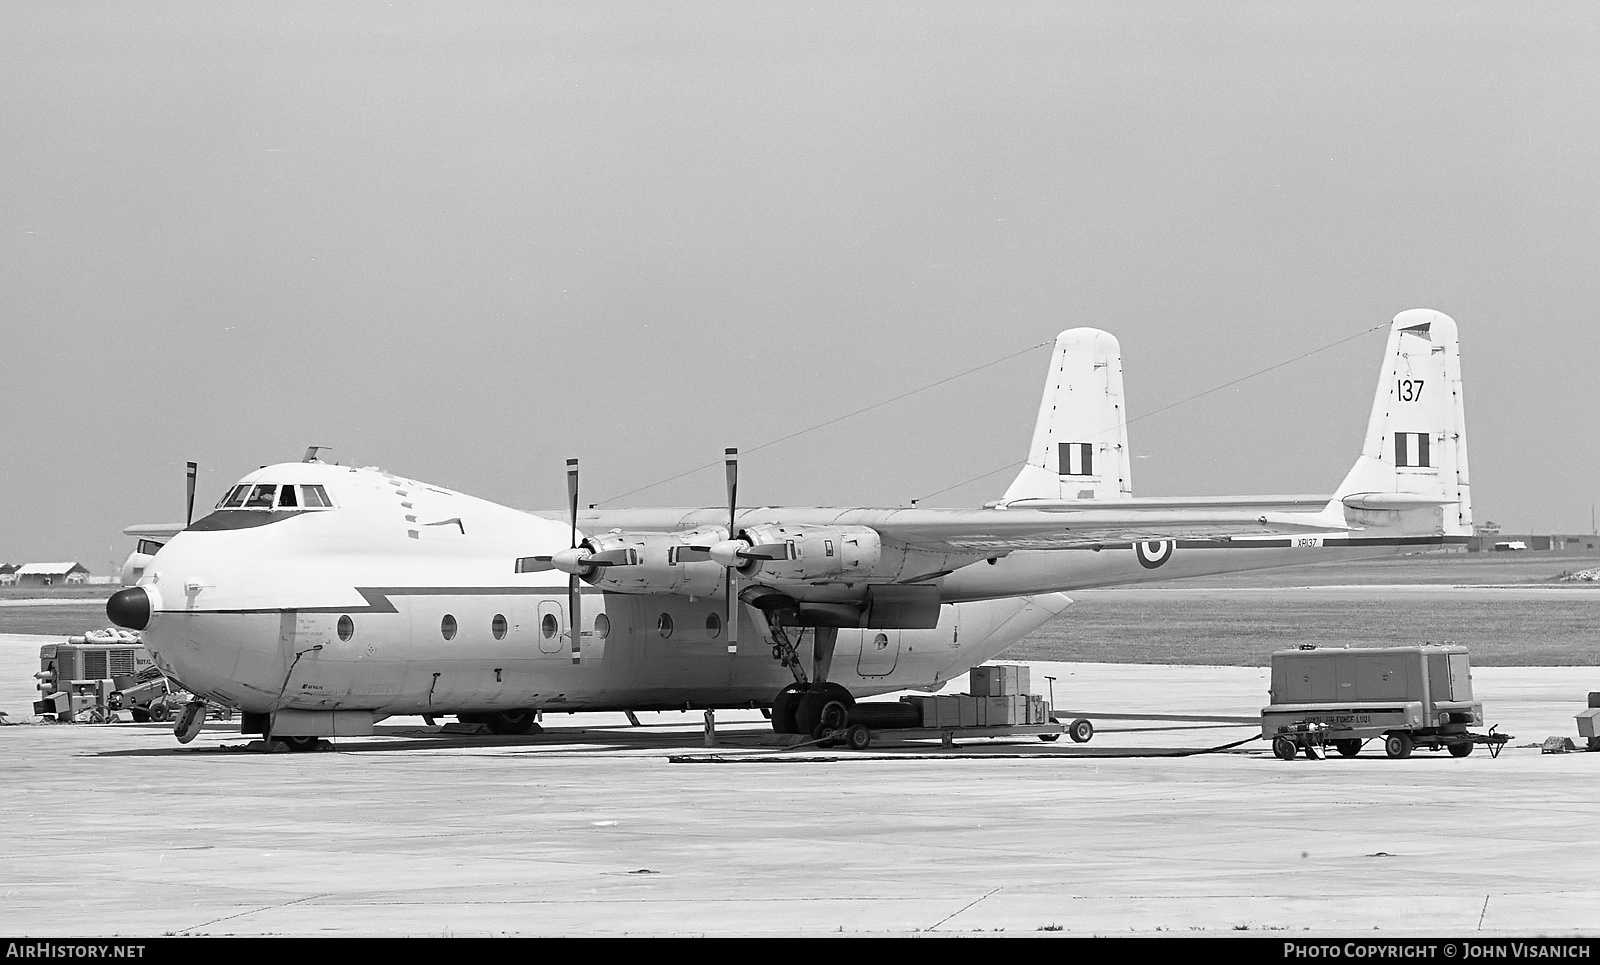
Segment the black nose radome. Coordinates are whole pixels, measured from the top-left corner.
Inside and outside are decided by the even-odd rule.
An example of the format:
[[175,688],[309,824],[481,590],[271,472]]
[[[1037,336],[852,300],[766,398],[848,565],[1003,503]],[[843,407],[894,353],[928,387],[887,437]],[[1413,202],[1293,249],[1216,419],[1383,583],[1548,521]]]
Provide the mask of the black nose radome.
[[143,630],[149,625],[151,614],[151,608],[149,596],[143,588],[136,586],[120,590],[109,598],[106,605],[106,611],[109,618],[114,624],[130,630]]

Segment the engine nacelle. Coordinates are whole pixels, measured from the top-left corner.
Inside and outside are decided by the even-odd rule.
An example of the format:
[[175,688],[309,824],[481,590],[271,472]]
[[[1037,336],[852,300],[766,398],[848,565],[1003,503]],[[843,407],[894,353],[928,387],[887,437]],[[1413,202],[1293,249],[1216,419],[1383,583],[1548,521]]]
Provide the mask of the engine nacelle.
[[581,575],[587,583],[613,592],[646,594],[657,593],[673,593],[696,598],[710,596],[722,587],[724,568],[709,560],[681,561],[678,553],[692,542],[704,542],[722,537],[720,532],[712,534],[693,532],[667,534],[614,532],[585,539],[582,547],[597,555],[604,554],[614,559],[626,558],[632,562],[594,567]]
[[759,571],[763,579],[804,582],[827,580],[849,580],[853,577],[869,578],[879,566],[883,553],[880,536],[875,529],[863,526],[819,526],[762,524],[745,528],[739,535],[756,547],[786,546],[788,551],[779,558],[768,557],[760,561]]

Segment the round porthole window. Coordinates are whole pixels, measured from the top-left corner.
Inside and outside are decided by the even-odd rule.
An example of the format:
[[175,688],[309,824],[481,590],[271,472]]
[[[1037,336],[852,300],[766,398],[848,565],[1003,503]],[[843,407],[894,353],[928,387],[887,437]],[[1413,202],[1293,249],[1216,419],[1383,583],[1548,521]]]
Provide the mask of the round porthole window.
[[457,634],[458,630],[457,622],[453,615],[446,614],[441,621],[441,634],[446,641],[453,640]]
[[668,638],[672,635],[674,628],[673,620],[668,613],[662,613],[658,619],[657,628],[659,635],[663,638]]
[[347,615],[342,615],[337,622],[337,633],[340,640],[348,642],[354,636],[354,626],[352,618]]
[[720,636],[722,629],[722,621],[718,614],[713,612],[707,616],[705,625],[708,636],[712,639],[716,639]]
[[874,647],[878,650],[883,650],[887,648],[888,640],[886,634],[878,633],[874,639]]
[[545,639],[551,639],[555,637],[558,631],[559,627],[558,621],[555,615],[546,613],[541,622],[541,633]]
[[506,617],[501,614],[497,614],[492,618],[491,631],[495,640],[502,640],[506,636],[508,628]]
[[607,639],[611,631],[611,624],[608,616],[602,613],[596,616],[594,623],[594,633],[601,639]]

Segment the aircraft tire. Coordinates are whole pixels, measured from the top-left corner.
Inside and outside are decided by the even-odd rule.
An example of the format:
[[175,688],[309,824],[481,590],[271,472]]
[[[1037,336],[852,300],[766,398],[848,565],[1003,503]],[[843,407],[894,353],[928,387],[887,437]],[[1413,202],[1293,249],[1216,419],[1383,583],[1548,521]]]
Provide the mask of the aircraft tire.
[[308,752],[316,749],[321,738],[313,736],[285,736],[271,738],[282,743],[292,752]]
[[481,722],[494,734],[508,736],[520,736],[535,732],[537,727],[537,717],[534,711],[520,711],[516,712],[499,712],[480,715]]
[[808,684],[792,683],[779,691],[774,700],[770,719],[774,733],[785,734],[802,734],[796,723],[796,713],[800,699],[809,688]]
[[1334,747],[1341,756],[1348,758],[1354,757],[1358,755],[1361,749],[1362,743],[1359,739],[1341,739],[1333,742]]
[[[848,725],[848,712],[855,702],[848,690],[840,685],[829,682],[816,684],[806,691],[797,704],[795,719],[798,732],[815,736],[824,722],[824,710],[834,703],[841,705],[843,719],[838,720],[837,727]],[[835,710],[835,720],[839,716]]]

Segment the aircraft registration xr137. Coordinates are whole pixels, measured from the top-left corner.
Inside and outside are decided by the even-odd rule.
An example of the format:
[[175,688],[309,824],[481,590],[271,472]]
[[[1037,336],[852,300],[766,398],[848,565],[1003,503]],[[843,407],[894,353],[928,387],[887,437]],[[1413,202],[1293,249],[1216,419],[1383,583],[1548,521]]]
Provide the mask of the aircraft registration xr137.
[[304,749],[321,737],[366,735],[388,715],[455,715],[502,733],[525,733],[547,711],[771,707],[774,730],[806,734],[856,711],[854,698],[909,688],[932,688],[999,654],[1069,606],[1068,589],[1366,556],[1465,542],[1472,531],[1457,325],[1444,314],[1419,308],[1394,318],[1362,452],[1330,496],[1133,498],[1116,339],[1089,328],[1063,332],[1056,343],[1027,463],[1002,499],[977,509],[738,507],[735,452],[727,460],[728,505],[696,509],[578,510],[576,461],[570,463],[567,513],[530,514],[371,468],[342,467],[315,460],[269,466],[240,479],[209,514],[185,527],[131,527],[140,537],[171,536],[149,561],[138,583],[111,596],[107,614],[120,626],[140,631],[159,665],[198,697],[177,728],[181,740],[194,736],[205,697],[242,710],[243,728]]

